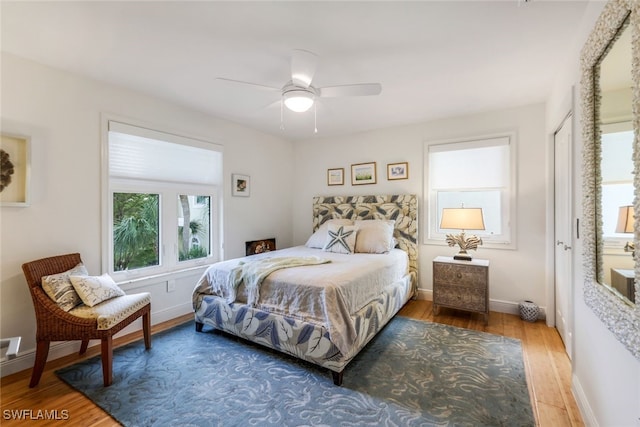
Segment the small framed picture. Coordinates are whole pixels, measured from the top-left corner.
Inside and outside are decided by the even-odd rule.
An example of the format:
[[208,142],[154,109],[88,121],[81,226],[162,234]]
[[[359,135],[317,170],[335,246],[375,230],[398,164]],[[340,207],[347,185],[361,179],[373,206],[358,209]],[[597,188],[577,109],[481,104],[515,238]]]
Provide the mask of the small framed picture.
[[30,137],[21,135],[2,133],[1,137],[0,152],[0,206],[25,207],[30,205],[29,194],[31,143]]
[[351,179],[352,185],[376,184],[377,180],[376,179],[377,176],[376,171],[376,162],[370,162],[366,163],[362,163],[356,164],[351,165]]
[[328,169],[327,174],[327,182],[329,186],[344,185],[344,168],[335,168],[333,169]]
[[408,162],[403,162],[399,163],[392,163],[387,165],[387,180],[397,180],[408,179]]
[[243,197],[249,197],[250,193],[250,178],[248,175],[236,174],[232,174],[232,196]]

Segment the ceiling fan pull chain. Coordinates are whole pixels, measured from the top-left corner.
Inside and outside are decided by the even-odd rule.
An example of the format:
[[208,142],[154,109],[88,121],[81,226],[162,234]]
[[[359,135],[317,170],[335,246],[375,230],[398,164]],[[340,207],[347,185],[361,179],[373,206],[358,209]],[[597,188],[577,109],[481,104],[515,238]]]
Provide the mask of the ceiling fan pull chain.
[[314,133],[318,134],[317,123],[317,104],[318,103],[314,102]]
[[280,129],[283,130],[285,129],[284,125],[283,114],[283,107],[284,105],[282,97],[281,99],[281,117]]

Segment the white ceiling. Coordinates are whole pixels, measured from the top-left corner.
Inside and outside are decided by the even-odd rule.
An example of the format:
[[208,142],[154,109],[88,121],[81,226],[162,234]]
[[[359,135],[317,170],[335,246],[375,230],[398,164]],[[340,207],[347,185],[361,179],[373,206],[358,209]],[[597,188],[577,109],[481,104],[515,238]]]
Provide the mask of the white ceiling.
[[292,49],[307,49],[321,56],[313,83],[315,87],[374,82],[383,84],[380,96],[321,99],[317,108],[318,136],[332,136],[545,101],[558,69],[575,43],[574,30],[579,27],[588,1],[503,0],[499,1],[448,1],[241,2],[200,1],[196,2],[57,2],[1,2],[1,46],[3,51],[152,95],[288,139],[295,140],[313,138],[313,109],[306,113],[284,112],[285,129],[281,131],[279,94],[216,80],[217,76],[280,87],[290,79],[289,58]]

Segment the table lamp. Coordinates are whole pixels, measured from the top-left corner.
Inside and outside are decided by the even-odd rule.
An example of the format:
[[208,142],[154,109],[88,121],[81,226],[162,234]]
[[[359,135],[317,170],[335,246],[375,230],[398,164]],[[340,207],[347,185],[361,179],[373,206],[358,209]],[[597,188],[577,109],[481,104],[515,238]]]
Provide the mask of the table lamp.
[[465,236],[465,230],[485,230],[483,218],[483,213],[481,208],[462,208],[443,208],[440,225],[440,229],[458,229],[462,231],[459,235],[446,234],[446,241],[451,248],[455,245],[459,245],[460,251],[453,258],[457,260],[464,260],[469,261],[473,258],[467,252],[467,250],[476,250],[478,245],[482,245],[482,239],[474,235],[469,236]]

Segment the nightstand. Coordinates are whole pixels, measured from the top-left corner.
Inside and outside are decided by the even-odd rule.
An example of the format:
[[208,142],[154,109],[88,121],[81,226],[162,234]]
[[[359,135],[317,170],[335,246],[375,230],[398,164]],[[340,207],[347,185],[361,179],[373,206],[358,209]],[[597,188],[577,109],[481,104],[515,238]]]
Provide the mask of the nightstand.
[[612,286],[632,302],[635,303],[635,274],[634,270],[630,269],[621,269],[611,268],[611,276]]
[[488,278],[489,266],[489,260],[475,259],[469,261],[455,260],[451,257],[438,256],[433,261],[433,306],[434,314],[437,315],[441,306],[462,310],[483,313],[486,325],[488,323],[489,307],[489,282]]

